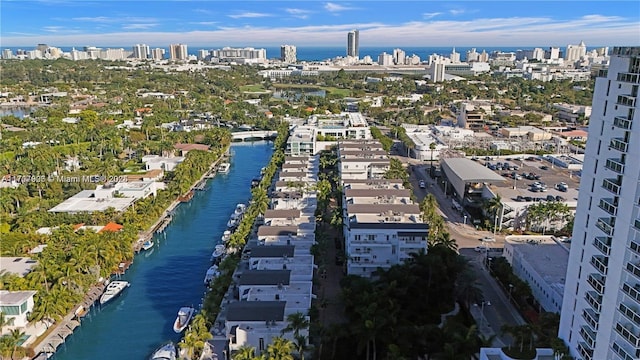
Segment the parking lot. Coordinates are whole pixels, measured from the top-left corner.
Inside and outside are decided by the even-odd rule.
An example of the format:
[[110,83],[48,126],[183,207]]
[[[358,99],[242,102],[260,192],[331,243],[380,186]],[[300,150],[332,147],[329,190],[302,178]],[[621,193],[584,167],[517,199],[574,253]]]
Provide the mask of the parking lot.
[[[520,156],[512,157],[492,157],[488,161],[485,157],[477,161],[486,166],[490,164],[495,166],[499,162],[503,164],[507,162],[510,166],[517,166],[517,170],[511,169],[493,170],[498,174],[504,176],[505,182],[492,184],[496,193],[500,194],[504,202],[532,202],[538,200],[559,200],[574,206],[578,196],[579,178],[567,169],[554,166],[549,162],[534,156]],[[559,190],[556,185],[562,183],[566,183],[566,191]],[[536,182],[540,184],[536,187],[532,186]],[[511,175],[518,174],[515,178]]]

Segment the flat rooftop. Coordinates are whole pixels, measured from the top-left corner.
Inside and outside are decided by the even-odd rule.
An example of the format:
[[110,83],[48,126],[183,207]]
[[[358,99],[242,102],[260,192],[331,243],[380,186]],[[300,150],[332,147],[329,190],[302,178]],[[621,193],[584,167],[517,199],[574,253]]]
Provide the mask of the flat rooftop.
[[261,246],[256,246],[251,246],[251,259],[260,258],[279,258],[286,257],[290,258],[294,256],[295,245],[283,245]]
[[37,261],[32,259],[28,257],[0,257],[0,273],[5,272],[17,275],[23,277],[29,273],[33,267],[35,267],[38,263]]
[[412,192],[408,189],[382,188],[384,189],[358,189],[348,188],[344,190],[345,198],[351,198],[366,197],[370,198],[383,197],[410,197]]
[[0,305],[10,306],[13,305],[19,305],[29,298],[37,293],[36,291],[14,291],[0,290]]
[[284,321],[286,301],[240,301],[231,303],[227,307],[226,320],[236,322],[247,321],[251,322],[256,321],[268,321],[272,320],[279,321]]
[[79,193],[48,210],[50,212],[68,212],[72,213],[79,212],[92,212],[96,211],[101,212],[113,207],[117,211],[122,211],[126,209],[134,203],[136,199],[131,197],[115,198],[100,198],[90,197],[95,193],[91,190],[84,190]]
[[481,183],[485,182],[489,183],[502,182],[506,179],[488,168],[479,164],[478,163],[466,158],[446,158],[441,160],[441,167],[442,169],[448,177],[454,176],[465,182]]
[[564,293],[565,279],[569,257],[569,249],[561,245],[549,237],[539,236],[507,236],[504,241],[513,247],[515,253],[520,254],[519,258],[526,262],[553,288],[562,296]]
[[293,236],[297,235],[298,231],[298,226],[271,226],[263,225],[258,228],[258,234],[257,232],[258,237],[273,236],[289,236],[289,235]]
[[243,286],[254,286],[263,285],[267,286],[272,285],[288,285],[290,282],[290,270],[245,270],[240,276],[238,283],[238,285]]
[[300,210],[296,209],[287,209],[279,210],[267,209],[264,214],[265,221],[267,219],[292,219],[299,218],[301,213]]

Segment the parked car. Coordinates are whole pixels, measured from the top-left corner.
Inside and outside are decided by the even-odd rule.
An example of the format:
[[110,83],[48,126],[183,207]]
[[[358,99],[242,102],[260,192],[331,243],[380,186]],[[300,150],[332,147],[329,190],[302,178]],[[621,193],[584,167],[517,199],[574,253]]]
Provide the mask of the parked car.
[[486,252],[487,250],[487,248],[483,246],[476,246],[475,249],[476,252]]
[[559,195],[555,197],[555,200],[558,201],[565,201],[565,198],[561,196],[560,197]]
[[481,237],[480,241],[487,242],[494,242],[496,241],[495,238],[488,236],[486,236],[482,238]]
[[548,166],[544,165],[540,166],[540,169],[543,170],[548,170],[549,168]]
[[420,180],[419,185],[420,188],[423,189],[427,186],[426,185],[424,180]]
[[546,200],[549,201],[557,201],[555,196],[551,195],[547,195]]
[[559,183],[554,186],[558,191],[567,192],[568,190],[568,185],[566,183],[562,182],[560,183]]

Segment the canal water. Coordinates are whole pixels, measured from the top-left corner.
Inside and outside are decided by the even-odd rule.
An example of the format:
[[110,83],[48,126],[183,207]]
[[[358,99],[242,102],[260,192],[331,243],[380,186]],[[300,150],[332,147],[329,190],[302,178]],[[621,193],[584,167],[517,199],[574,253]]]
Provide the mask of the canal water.
[[180,306],[192,305],[199,309],[204,293],[204,276],[210,264],[211,253],[226,229],[226,224],[237,203],[249,203],[251,180],[259,175],[261,168],[267,165],[271,156],[273,144],[265,142],[232,144],[231,168],[228,174],[219,174],[210,180],[206,191],[198,191],[190,202],[181,204],[177,208],[172,222],[162,234],[154,235],[155,246],[151,249],[140,253],[122,279],[130,282],[131,286],[122,293],[120,297],[101,307],[97,303],[83,319],[81,326],[59,347],[54,360],[81,360],[146,359],[159,345],[169,340],[178,341],[182,336],[173,332],[172,326]]

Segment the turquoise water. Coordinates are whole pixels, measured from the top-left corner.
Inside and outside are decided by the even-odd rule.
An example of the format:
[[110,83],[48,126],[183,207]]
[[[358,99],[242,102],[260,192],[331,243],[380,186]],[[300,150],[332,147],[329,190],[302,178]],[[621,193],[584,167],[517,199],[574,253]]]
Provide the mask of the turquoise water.
[[166,229],[165,234],[155,235],[155,247],[145,252],[141,252],[123,278],[132,284],[116,299],[102,307],[96,304],[82,321],[82,325],[59,348],[54,360],[81,360],[146,359],[159,345],[168,340],[178,341],[181,336],[173,332],[172,326],[179,308],[186,305],[200,306],[204,293],[203,279],[210,264],[210,256],[226,227],[227,222],[237,203],[250,201],[250,182],[268,162],[272,153],[272,143],[258,142],[232,145],[231,169],[227,175],[219,174],[209,182],[208,191],[197,191],[190,203],[178,205],[172,222]]

